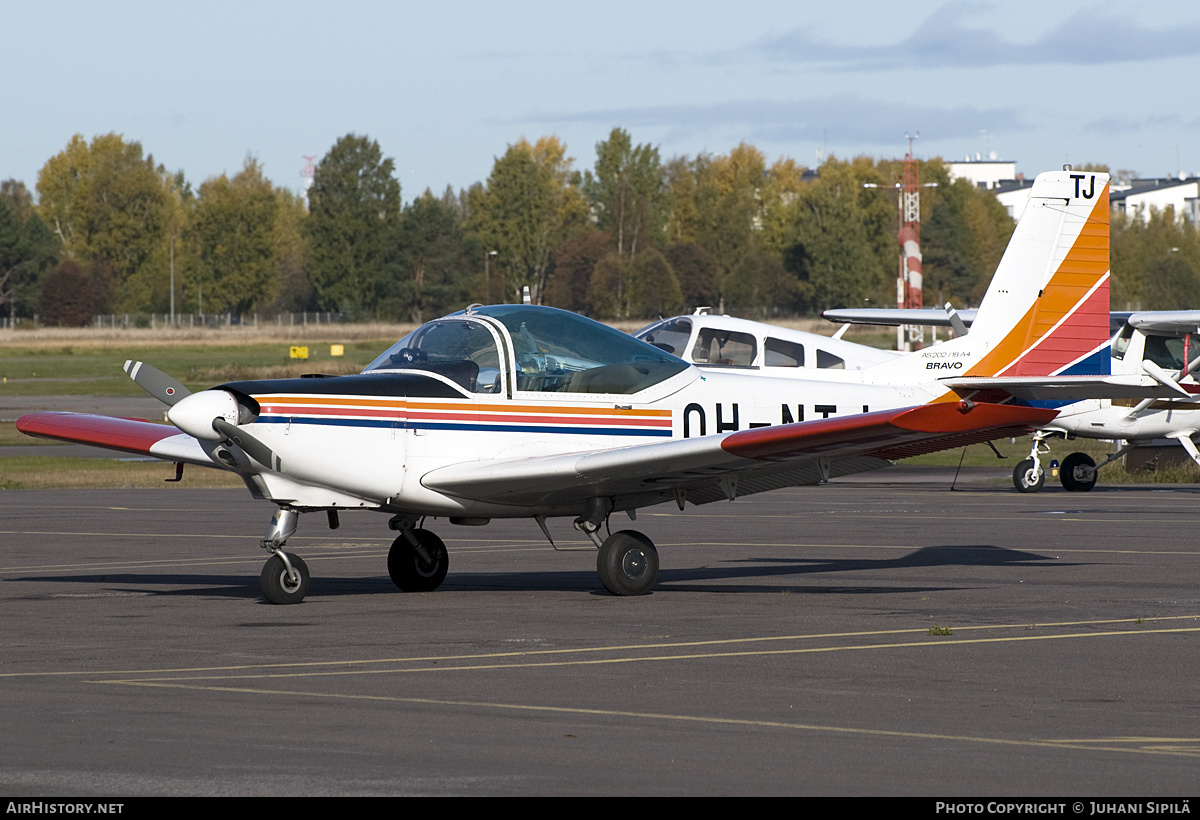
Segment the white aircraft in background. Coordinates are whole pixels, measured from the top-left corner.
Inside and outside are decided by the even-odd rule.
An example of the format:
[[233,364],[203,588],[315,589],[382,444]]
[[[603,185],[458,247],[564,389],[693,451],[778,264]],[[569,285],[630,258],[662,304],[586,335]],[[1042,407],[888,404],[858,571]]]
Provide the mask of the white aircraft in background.
[[[449,559],[441,538],[417,524],[427,518],[448,518],[452,524],[483,525],[493,518],[533,518],[548,538],[547,517],[569,516],[598,548],[597,569],[603,586],[618,596],[649,593],[660,563],[653,542],[634,529],[599,535],[612,513],[668,502],[701,504],[886,466],[892,459],[1020,434],[1049,425],[1056,410],[999,403],[1032,390],[1055,397],[1108,388],[1146,396],[1147,384],[1105,377],[1108,354],[1108,175],[1058,172],[1041,175],[968,335],[858,371],[812,368],[805,379],[781,379],[697,367],[606,326],[565,311],[527,305],[477,307],[425,324],[388,349],[360,375],[232,382],[195,394],[149,365],[127,361],[126,370],[137,383],[169,405],[169,425],[84,414],[41,412],[19,418],[17,428],[27,434],[103,446],[238,473],[253,496],[277,505],[262,545],[271,554],[260,576],[263,595],[274,603],[298,603],[309,590],[310,576],[303,559],[282,549],[304,512],[323,510],[334,527],[342,510],[363,509],[387,513],[397,536],[388,556],[389,575],[403,591],[433,591],[445,578]],[[1062,377],[1066,371],[1101,375]]]
[[709,368],[728,368],[782,378],[805,378],[812,369],[859,370],[895,359],[900,353],[845,341],[837,336],[827,336],[707,312],[709,308],[699,308],[692,315],[672,317],[653,323],[632,335],[690,363]]
[[[1199,466],[1200,454],[1192,438],[1200,429],[1200,387],[1194,377],[1200,365],[1200,346],[1192,342],[1200,333],[1200,311],[1111,312],[1110,372],[1128,376],[1147,375],[1171,391],[1171,397],[1092,399],[1068,403],[1043,401],[1036,404],[1058,408],[1059,414],[1050,424],[1033,433],[1031,454],[1014,468],[1013,483],[1020,492],[1036,492],[1044,486],[1046,474],[1041,457],[1051,454],[1046,441],[1057,437],[1069,440],[1080,438],[1119,441],[1117,449],[1098,464],[1086,453],[1076,452],[1064,457],[1058,474],[1063,487],[1071,491],[1089,491],[1096,483],[1098,471],[1141,443],[1161,438],[1175,439]],[[966,335],[975,319],[975,310],[954,311],[948,304],[947,310],[841,309],[826,311],[823,316],[833,322],[884,325],[914,324],[939,327],[954,327],[957,335]]]

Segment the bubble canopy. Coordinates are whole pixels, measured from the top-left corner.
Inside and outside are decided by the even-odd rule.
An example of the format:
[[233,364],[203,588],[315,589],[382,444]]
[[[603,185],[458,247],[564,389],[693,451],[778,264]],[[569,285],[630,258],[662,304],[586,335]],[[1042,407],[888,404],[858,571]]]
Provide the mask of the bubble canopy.
[[421,370],[440,374],[473,393],[503,393],[506,379],[515,391],[633,395],[690,368],[687,363],[647,343],[602,324],[565,310],[531,305],[500,305],[474,308],[427,323],[394,344],[363,371]]

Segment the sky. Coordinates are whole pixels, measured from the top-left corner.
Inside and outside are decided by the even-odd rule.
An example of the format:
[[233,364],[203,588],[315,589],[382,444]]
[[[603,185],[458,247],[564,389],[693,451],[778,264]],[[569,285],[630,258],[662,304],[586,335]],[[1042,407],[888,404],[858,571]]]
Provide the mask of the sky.
[[906,135],[918,134],[916,156],[956,159],[993,152],[1028,177],[1066,164],[1103,163],[1147,177],[1200,171],[1200,3],[1009,0],[1001,2],[849,2],[660,0],[440,2],[224,2],[125,2],[0,0],[0,179],[16,178],[34,190],[39,169],[75,135],[121,134],[196,186],[210,177],[236,173],[252,155],[275,184],[300,191],[306,155],[320,158],[346,133],[370,136],[394,160],[404,199],[486,180],[496,157],[518,139],[557,135],[580,170],[594,166],[596,144],[619,126],[664,157],[722,154],[747,141],[773,161],[785,157],[813,167],[825,156],[897,158],[907,151]]

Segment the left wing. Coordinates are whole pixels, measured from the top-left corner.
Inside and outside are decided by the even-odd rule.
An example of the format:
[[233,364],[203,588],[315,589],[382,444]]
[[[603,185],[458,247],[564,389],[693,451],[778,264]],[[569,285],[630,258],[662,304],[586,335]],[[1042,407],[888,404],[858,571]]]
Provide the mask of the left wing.
[[966,402],[928,404],[915,407],[751,429],[743,431],[595,452],[465,463],[432,470],[421,479],[424,486],[435,491],[474,500],[521,505],[552,504],[597,497],[686,492],[687,500],[699,503],[781,487],[807,483],[885,466],[891,460],[993,439],[1021,435],[1050,422],[1057,414],[1056,410]]
[[19,431],[28,435],[96,446],[119,451],[156,457],[161,459],[210,467],[220,466],[211,459],[196,439],[180,432],[176,427],[137,419],[119,418],[90,414],[53,411],[31,413],[18,419],[16,426]]

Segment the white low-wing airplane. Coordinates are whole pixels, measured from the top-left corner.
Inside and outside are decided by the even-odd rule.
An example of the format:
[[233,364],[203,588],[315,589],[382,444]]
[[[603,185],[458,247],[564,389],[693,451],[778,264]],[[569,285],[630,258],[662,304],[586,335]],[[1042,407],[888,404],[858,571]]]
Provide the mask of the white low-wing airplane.
[[[1131,377],[1148,376],[1171,392],[1167,397],[1092,398],[1079,401],[1034,400],[1030,403],[1058,409],[1060,414],[1048,425],[1033,433],[1031,454],[1013,469],[1013,484],[1020,492],[1036,492],[1044,486],[1046,474],[1041,457],[1050,454],[1047,440],[1085,438],[1120,442],[1115,451],[1098,464],[1087,453],[1073,452],[1064,458],[1058,475],[1063,486],[1069,491],[1087,491],[1094,487],[1100,469],[1123,456],[1141,442],[1162,438],[1176,439],[1195,462],[1200,466],[1200,452],[1192,438],[1200,429],[1200,387],[1194,376],[1200,365],[1200,351],[1192,341],[1200,336],[1200,311],[1112,312],[1109,317],[1113,335],[1109,348],[1111,373]],[[953,327],[956,316],[961,323],[956,330],[962,336],[973,323],[976,311],[836,309],[822,314],[831,321],[881,325],[916,324]]]
[[[141,386],[167,403],[172,426],[83,414],[40,412],[21,417],[16,426],[27,434],[85,443],[237,472],[253,495],[278,505],[262,544],[271,554],[261,574],[262,592],[272,603],[299,603],[309,588],[309,572],[300,557],[282,550],[303,512],[325,510],[333,527],[341,510],[366,509],[389,513],[397,536],[388,557],[389,575],[402,590],[433,590],[442,583],[449,563],[444,543],[417,523],[428,517],[445,517],[455,524],[485,524],[490,518],[533,517],[549,538],[545,518],[566,515],[597,545],[599,579],[614,595],[645,594],[653,587],[659,563],[651,540],[632,529],[599,535],[611,514],[673,500],[682,507],[883,467],[892,459],[1018,434],[1049,424],[1056,410],[997,402],[1025,389],[1070,391],[1108,381],[1094,365],[1108,362],[1108,183],[1104,174],[1041,174],[969,335],[859,371],[813,369],[813,379],[765,378],[698,368],[640,340],[566,311],[526,305],[477,307],[425,324],[382,354],[361,375],[235,382],[194,394],[149,365],[128,361],[125,369]],[[1062,378],[1065,371],[1095,375]],[[980,392],[971,380],[989,382]]]

